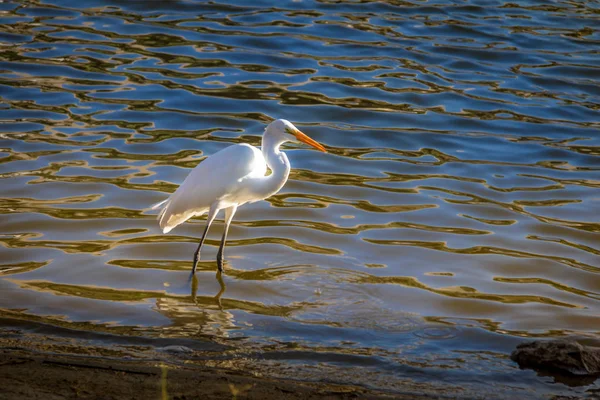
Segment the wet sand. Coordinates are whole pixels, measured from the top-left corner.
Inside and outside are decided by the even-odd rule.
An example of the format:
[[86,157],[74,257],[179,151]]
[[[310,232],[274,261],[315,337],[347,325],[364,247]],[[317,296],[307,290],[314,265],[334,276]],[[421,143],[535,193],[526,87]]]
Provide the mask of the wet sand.
[[[253,376],[251,371],[215,367],[215,349],[210,349],[212,356],[204,359],[195,358],[193,362],[180,357],[173,351],[158,354],[155,349],[149,352],[147,339],[139,337],[139,344],[133,339],[125,346],[103,344],[92,334],[90,338],[77,338],[72,335],[58,336],[41,333],[32,329],[22,329],[18,321],[8,325],[3,318],[0,332],[0,399],[57,399],[70,398],[93,399],[190,399],[194,398],[213,399],[348,399],[356,398],[377,399],[420,398],[413,394],[404,396],[397,393],[387,393],[356,386],[314,382],[304,382],[265,376]],[[188,348],[180,346],[168,346],[173,350]]]
[[[93,331],[89,325],[55,319],[53,324],[45,323],[38,317],[0,309],[0,399],[161,399],[352,399],[427,399],[431,398],[478,399],[598,398],[598,389],[593,380],[565,379],[543,373],[538,377],[532,371],[517,371],[529,384],[508,390],[497,383],[502,377],[507,382],[516,375],[504,373],[503,365],[488,359],[488,364],[466,362],[458,371],[445,370],[441,372],[412,369],[413,378],[390,376],[389,371],[339,364],[339,360],[326,352],[307,353],[299,360],[297,348],[263,352],[249,341],[197,336],[193,338],[145,335],[133,329],[97,325]],[[477,370],[499,369],[495,376]],[[580,342],[586,345],[598,345],[588,339]],[[306,363],[306,357],[314,357],[313,363]],[[539,384],[539,378],[549,382],[544,385]]]
[[12,350],[3,349],[0,355],[0,399],[52,399],[71,398],[94,399],[190,399],[194,398],[215,399],[247,398],[262,399],[341,399],[364,398],[370,399],[415,398],[380,393],[353,386],[306,383],[266,378],[256,378],[229,371],[200,366],[184,367],[166,364],[157,365],[150,362],[135,361],[127,362],[103,359],[49,354],[36,354],[26,349]]

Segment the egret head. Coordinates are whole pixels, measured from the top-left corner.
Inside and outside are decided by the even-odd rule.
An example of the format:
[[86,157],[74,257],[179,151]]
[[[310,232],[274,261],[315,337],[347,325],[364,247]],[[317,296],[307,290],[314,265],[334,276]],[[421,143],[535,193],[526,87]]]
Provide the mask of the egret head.
[[326,149],[320,144],[303,133],[299,130],[290,122],[284,119],[277,119],[269,124],[267,130],[270,134],[278,136],[282,141],[302,142],[307,144],[321,151],[326,152]]

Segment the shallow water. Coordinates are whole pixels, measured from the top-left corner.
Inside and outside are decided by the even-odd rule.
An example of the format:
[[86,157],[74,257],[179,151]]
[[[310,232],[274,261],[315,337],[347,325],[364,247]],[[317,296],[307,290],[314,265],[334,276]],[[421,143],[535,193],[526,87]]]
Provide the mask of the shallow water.
[[[538,396],[560,393],[591,393],[598,385],[571,388],[515,367],[506,356],[523,337],[577,336],[600,340],[600,115],[598,2],[358,2],[308,1],[197,4],[193,2],[93,1],[50,0],[0,3],[0,97],[0,174],[2,186],[0,234],[0,308],[3,315],[86,330],[158,337],[197,338],[243,344],[267,371],[312,380],[345,372],[338,380],[397,390],[406,382],[454,385],[460,393],[477,393],[494,385],[495,394]],[[192,255],[204,225],[199,217],[162,236],[150,206],[166,198],[200,160],[235,142],[259,145],[263,127],[274,118],[286,118],[328,148],[327,155],[299,145],[285,146],[293,168],[289,181],[277,196],[240,208],[230,229],[224,281],[215,280],[215,258],[223,224],[215,223],[205,246],[196,281],[188,283]]]

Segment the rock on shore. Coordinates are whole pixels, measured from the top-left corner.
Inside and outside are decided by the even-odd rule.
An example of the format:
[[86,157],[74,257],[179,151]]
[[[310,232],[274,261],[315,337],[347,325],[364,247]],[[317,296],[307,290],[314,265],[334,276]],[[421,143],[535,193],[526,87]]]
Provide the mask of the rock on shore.
[[549,341],[537,341],[525,343],[518,345],[516,350],[511,355],[511,359],[519,364],[520,368],[525,368],[540,369],[565,372],[575,375],[600,375],[600,348],[584,346],[574,341],[562,340],[553,340]]

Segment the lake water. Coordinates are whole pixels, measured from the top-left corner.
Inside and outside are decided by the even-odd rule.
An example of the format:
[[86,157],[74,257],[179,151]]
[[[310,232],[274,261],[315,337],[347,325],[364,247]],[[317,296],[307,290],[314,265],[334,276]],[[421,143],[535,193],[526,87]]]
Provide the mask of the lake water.
[[[79,330],[164,338],[209,340],[233,346],[228,357],[261,374],[350,383],[400,392],[419,387],[433,394],[536,397],[598,395],[600,383],[571,387],[530,371],[521,371],[507,356],[523,339],[576,336],[591,342],[600,342],[600,27],[598,1],[394,1],[384,2],[318,1],[199,3],[188,1],[47,1],[0,2],[0,120],[0,245],[0,315]],[[273,118],[285,118],[329,149],[327,154],[296,144],[284,146],[292,165],[290,179],[277,196],[239,208],[229,233],[223,281],[216,280],[216,253],[223,228],[220,221],[212,226],[195,281],[188,283],[192,256],[204,226],[204,218],[194,219],[163,236],[150,206],[166,198],[201,159],[236,142],[259,146],[263,129]]]

